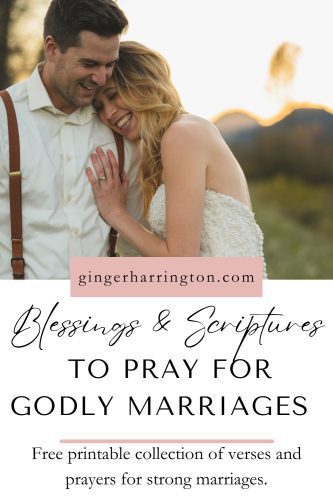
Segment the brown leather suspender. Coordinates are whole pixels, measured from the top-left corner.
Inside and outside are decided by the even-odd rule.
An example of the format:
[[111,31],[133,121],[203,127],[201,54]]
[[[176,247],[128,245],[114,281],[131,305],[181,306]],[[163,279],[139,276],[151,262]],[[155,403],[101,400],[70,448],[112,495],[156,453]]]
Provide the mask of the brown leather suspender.
[[[13,275],[13,279],[24,279],[24,269],[25,263],[23,255],[22,218],[21,172],[20,169],[20,151],[19,134],[15,110],[9,93],[4,89],[0,94],[5,106],[7,114],[9,143],[9,189],[10,207],[11,229],[12,253],[11,263]],[[119,169],[120,173],[123,171],[125,158],[123,137],[119,134],[114,132],[118,156]],[[115,248],[117,237],[117,231],[111,228],[109,238],[109,247],[108,256],[115,257]]]
[[16,115],[12,101],[8,92],[4,90],[0,92],[0,96],[3,100],[7,113],[9,141],[9,190],[10,206],[11,228],[12,256],[11,263],[13,275],[13,279],[24,279],[24,266],[22,228],[22,208],[21,185],[20,156],[19,136]]
[[[121,174],[124,168],[125,153],[124,152],[124,141],[123,136],[122,136],[116,132],[113,131],[114,136],[116,143],[117,150],[118,156],[119,172],[121,176]],[[109,249],[108,256],[110,257],[114,257],[116,256],[115,249],[117,238],[117,231],[113,228],[111,228],[109,236]]]

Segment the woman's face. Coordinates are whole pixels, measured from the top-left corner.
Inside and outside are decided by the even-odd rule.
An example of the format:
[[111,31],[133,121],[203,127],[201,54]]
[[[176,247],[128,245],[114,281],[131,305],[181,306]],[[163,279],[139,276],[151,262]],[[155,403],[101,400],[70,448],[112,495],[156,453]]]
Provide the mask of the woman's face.
[[106,85],[99,90],[94,99],[93,104],[101,120],[104,124],[122,135],[127,139],[131,141],[139,140],[140,136],[138,116],[131,110],[127,108],[124,102],[117,92],[117,88],[113,79],[109,79]]

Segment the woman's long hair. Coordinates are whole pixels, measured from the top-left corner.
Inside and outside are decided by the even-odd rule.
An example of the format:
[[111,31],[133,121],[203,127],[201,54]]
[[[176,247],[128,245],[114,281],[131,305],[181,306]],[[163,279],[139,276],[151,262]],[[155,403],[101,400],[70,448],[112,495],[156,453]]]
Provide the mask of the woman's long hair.
[[118,92],[127,107],[138,115],[141,141],[141,154],[139,166],[140,178],[144,195],[144,211],[146,216],[152,198],[157,188],[162,182],[161,143],[163,135],[168,128],[184,111],[178,94],[172,83],[170,76],[170,69],[167,62],[161,55],[139,43],[131,41],[125,41],[120,43],[119,59],[113,73]]

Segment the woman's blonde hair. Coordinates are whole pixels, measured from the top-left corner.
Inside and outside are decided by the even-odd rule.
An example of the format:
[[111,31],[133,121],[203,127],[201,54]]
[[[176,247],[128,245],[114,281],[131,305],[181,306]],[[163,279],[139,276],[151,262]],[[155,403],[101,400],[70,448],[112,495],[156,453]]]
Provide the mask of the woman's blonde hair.
[[161,183],[162,165],[161,160],[161,142],[163,135],[168,128],[184,111],[178,94],[172,83],[170,76],[170,69],[166,60],[161,55],[139,43],[131,41],[125,41],[120,43],[119,59],[113,73],[118,92],[127,107],[138,114],[141,142],[141,154],[139,166],[140,176],[144,194],[144,210],[147,215],[151,200],[157,188]]

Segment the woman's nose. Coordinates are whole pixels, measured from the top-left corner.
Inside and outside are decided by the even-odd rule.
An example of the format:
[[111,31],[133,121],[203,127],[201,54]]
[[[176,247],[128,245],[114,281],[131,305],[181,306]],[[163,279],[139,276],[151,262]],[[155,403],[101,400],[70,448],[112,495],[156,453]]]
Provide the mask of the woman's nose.
[[113,118],[117,112],[118,108],[117,107],[114,103],[108,102],[105,106],[104,104],[104,109],[105,117],[109,120]]

